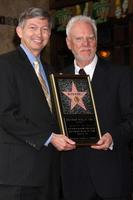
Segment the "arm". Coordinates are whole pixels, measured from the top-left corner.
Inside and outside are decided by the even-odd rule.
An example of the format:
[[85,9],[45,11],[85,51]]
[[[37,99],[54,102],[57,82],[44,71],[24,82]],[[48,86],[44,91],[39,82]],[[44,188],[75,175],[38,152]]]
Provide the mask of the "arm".
[[[35,101],[37,108],[33,106],[30,110],[29,108],[28,99],[31,95],[27,94],[31,92],[30,88],[33,83],[31,83],[31,85],[26,84],[26,80],[30,78],[25,76],[29,76],[23,73],[23,70],[19,71],[21,67],[18,65],[17,68],[13,61],[8,61],[5,59],[0,59],[0,67],[1,71],[0,76],[0,91],[1,95],[0,102],[0,125],[6,134],[9,134],[15,140],[23,141],[29,145],[39,149],[43,146],[44,142],[48,139],[52,130],[51,131],[52,127],[54,132],[56,130],[54,129],[55,125],[54,122],[50,119],[49,115],[45,116],[46,120],[40,122],[38,119],[37,113],[34,111],[41,112],[41,106],[37,105],[37,101],[33,99],[41,98],[33,95],[33,97],[32,101]],[[35,115],[33,119],[32,114]]]
[[102,138],[98,141],[97,145],[93,145],[92,148],[99,149],[107,150],[113,142],[115,148],[116,147],[122,147],[123,145],[127,145],[129,141],[133,136],[133,84],[133,73],[132,69],[128,70],[128,68],[126,68],[120,67],[123,69],[118,70],[115,72],[115,76],[112,78],[109,77],[109,82],[106,82],[107,86],[108,86],[105,91],[108,92],[109,89],[109,94],[104,94],[104,96],[108,95],[109,97],[110,98],[105,98],[106,100],[103,104],[104,108],[103,110],[101,109],[104,114],[102,112],[101,116],[105,116],[102,119],[101,123],[103,123],[106,128],[106,132],[104,133],[103,134]]

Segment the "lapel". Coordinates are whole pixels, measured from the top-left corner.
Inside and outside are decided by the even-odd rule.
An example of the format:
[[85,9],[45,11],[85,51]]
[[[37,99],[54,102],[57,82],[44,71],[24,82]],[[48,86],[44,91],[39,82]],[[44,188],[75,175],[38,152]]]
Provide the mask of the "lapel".
[[63,73],[66,74],[74,74],[75,73],[74,70],[74,65],[71,65],[63,69]]
[[51,99],[52,107],[53,108],[54,107],[53,104],[54,106],[52,95],[52,91],[50,79],[50,74],[53,73],[53,69],[46,63],[42,61],[44,60],[41,60],[42,65],[47,78],[49,88],[50,92]]
[[18,48],[18,49],[20,57],[21,63],[21,67],[23,68],[22,70],[25,75],[25,79],[27,77],[30,86],[31,85],[33,86],[32,87],[38,89],[40,91],[41,89],[42,91],[41,86],[39,82],[38,78],[34,69],[29,60],[27,56],[21,47]]
[[[98,60],[94,73],[91,83],[92,88],[95,102],[95,103],[100,106],[97,107],[99,107],[103,106],[103,102],[107,97],[108,91],[108,87],[109,85],[107,84],[110,84],[108,80],[109,76],[108,78],[108,72],[109,68],[107,62],[99,58],[98,59]],[[64,69],[63,73],[74,74],[74,65],[72,65],[70,66],[65,69]]]
[[110,89],[111,84],[109,80],[109,69],[108,65],[106,61],[102,60],[99,58],[97,63],[96,68],[94,72],[93,78],[91,83],[94,97],[95,105],[96,105],[96,109],[98,112],[99,113],[103,113],[101,112],[106,110],[105,109],[104,107],[106,107],[104,103],[102,102],[109,102],[110,96],[109,91],[109,87]]
[[[25,83],[23,84],[28,84],[28,86],[30,89],[29,98],[30,106],[35,108],[36,109],[34,104],[39,104],[37,105],[43,108],[47,111],[45,112],[49,112],[49,107],[43,91],[37,76],[35,71],[28,58],[27,57],[27,56],[21,47],[18,48],[19,55],[21,62],[21,66],[23,69],[22,71],[25,77]],[[49,79],[47,67],[44,67],[47,69],[44,69],[46,73],[47,78],[49,83]],[[43,68],[44,66],[44,62],[42,62]],[[27,85],[26,86],[27,88]]]
[[[107,74],[108,68],[104,61],[99,58],[98,59],[98,60],[95,71],[94,72],[93,78],[91,82],[91,84],[95,91],[97,91],[97,93],[101,93],[101,92],[103,89],[107,79],[108,79]],[[74,74],[74,66],[72,65],[64,69],[63,73]]]
[[95,90],[95,93],[100,95],[103,90],[105,87],[106,80],[108,77],[107,78],[107,73],[106,73],[108,70],[104,62],[99,58],[95,69],[91,84],[92,84],[93,90]]
[[47,78],[48,84],[50,90],[51,92],[50,79],[50,74],[53,72],[49,71],[49,67],[47,63],[46,63],[41,60],[41,61],[43,68],[43,69],[45,73]]

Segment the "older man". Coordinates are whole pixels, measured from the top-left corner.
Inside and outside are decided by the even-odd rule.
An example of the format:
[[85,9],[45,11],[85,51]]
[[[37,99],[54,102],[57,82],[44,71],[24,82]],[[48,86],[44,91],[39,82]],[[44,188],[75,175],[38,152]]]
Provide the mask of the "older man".
[[74,56],[74,63],[70,66],[64,69],[64,73],[75,74],[85,73],[90,75],[94,97],[102,135],[101,139],[94,145],[86,147],[78,148],[72,151],[62,153],[61,166],[61,172],[64,200],[94,200],[98,198],[105,200],[126,200],[130,199],[131,190],[130,189],[130,167],[128,147],[128,143],[133,134],[133,71],[127,67],[115,65],[108,61],[103,60],[98,57],[96,53],[97,47],[97,28],[94,20],[89,17],[83,16],[76,16],[71,18],[67,25],[66,30],[67,37],[66,40],[68,48],[71,50]]

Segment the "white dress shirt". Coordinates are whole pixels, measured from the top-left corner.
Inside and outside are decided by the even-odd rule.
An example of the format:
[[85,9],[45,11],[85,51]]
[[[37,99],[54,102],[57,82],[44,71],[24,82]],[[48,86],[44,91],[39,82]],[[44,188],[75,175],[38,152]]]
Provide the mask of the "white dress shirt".
[[[97,62],[98,58],[96,54],[95,56],[91,63],[87,65],[83,68],[86,74],[90,76],[90,80],[92,80],[92,79],[94,72]],[[76,60],[74,60],[75,72],[75,74],[79,74],[79,70],[82,69],[77,65]]]
[[[98,58],[96,54],[95,54],[94,58],[91,63],[87,65],[83,68],[86,74],[89,75],[91,81],[93,77],[93,76],[96,66]],[[79,75],[77,74],[79,74],[79,70],[82,69],[77,65],[76,60],[74,60],[75,74]],[[113,142],[112,142],[109,148],[111,150],[113,150]]]

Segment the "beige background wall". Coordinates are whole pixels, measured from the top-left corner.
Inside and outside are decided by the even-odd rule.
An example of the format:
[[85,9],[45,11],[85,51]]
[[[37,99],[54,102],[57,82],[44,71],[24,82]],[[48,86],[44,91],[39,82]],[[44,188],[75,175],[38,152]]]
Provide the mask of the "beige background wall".
[[[38,7],[42,7],[46,9],[49,9],[49,0],[11,0],[0,0],[0,16],[3,16],[7,18],[7,17],[18,18],[19,14],[24,10],[29,7],[33,7],[31,6]],[[15,47],[13,40],[14,40],[15,30],[15,26],[9,25],[0,24],[0,54],[13,50]],[[45,55],[46,53],[46,58],[48,61],[49,48],[46,48]]]

